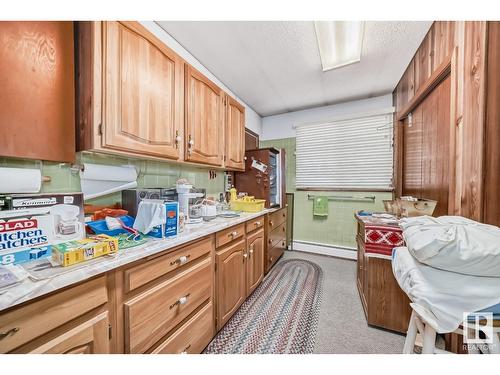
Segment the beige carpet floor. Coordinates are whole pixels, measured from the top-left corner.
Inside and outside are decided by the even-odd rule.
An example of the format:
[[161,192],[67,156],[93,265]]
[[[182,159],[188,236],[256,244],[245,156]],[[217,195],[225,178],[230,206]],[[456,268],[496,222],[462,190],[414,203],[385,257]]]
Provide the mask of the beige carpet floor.
[[354,261],[295,251],[286,251],[283,259],[297,258],[306,259],[314,262],[322,267],[324,274],[322,299],[314,353],[342,353],[346,354],[353,353],[402,353],[405,336],[368,326],[364,314],[356,286],[356,262]]

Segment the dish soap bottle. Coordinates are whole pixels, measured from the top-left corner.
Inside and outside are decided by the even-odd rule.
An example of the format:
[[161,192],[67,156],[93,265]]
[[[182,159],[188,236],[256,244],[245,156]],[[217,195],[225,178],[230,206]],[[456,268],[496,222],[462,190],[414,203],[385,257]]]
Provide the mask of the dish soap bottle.
[[230,202],[236,201],[237,199],[237,191],[235,187],[234,186],[229,190],[230,194]]

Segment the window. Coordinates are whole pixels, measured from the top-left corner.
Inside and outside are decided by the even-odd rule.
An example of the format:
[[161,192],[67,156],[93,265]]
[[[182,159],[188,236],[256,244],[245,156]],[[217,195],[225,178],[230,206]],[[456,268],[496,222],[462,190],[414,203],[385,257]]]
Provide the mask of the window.
[[345,117],[332,121],[313,124],[296,125],[296,189],[353,190],[392,190],[393,152],[392,140],[393,108],[366,115]]

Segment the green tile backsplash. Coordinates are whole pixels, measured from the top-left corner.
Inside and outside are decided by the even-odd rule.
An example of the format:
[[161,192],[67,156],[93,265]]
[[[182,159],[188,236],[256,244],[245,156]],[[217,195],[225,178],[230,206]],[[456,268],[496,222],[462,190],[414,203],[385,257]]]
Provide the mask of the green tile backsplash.
[[[200,167],[166,162],[148,160],[85,152],[77,154],[77,163],[91,163],[111,165],[133,165],[139,170],[138,187],[174,187],[176,180],[182,177],[187,179],[197,187],[203,187],[207,189],[207,194],[217,196],[224,189],[224,171],[217,171],[216,179],[209,179],[209,168]],[[34,160],[6,158],[0,158],[0,167],[33,168],[42,168],[42,175],[51,177],[51,181],[42,185],[42,192],[62,192],[81,191],[79,173],[72,173],[68,163],[42,162]],[[87,201],[88,204],[107,205],[121,201],[121,192],[112,194]]]
[[[296,138],[285,138],[259,142],[261,147],[285,148],[286,152],[286,188],[288,193],[294,193],[294,240],[304,241],[314,243],[337,246],[355,248],[356,224],[354,217],[354,212],[362,209],[384,211],[383,200],[392,198],[392,192],[318,192],[296,191],[295,186],[295,180],[296,160],[295,156]],[[312,216],[312,207],[313,201],[307,198],[308,193],[316,195],[357,196],[376,196],[375,202],[357,202],[329,201],[329,213],[326,219]]]

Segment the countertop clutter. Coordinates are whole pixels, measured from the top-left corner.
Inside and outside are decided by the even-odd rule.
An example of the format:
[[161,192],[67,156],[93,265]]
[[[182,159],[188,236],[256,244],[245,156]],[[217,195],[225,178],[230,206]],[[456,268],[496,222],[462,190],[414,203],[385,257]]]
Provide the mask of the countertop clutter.
[[273,208],[254,213],[241,213],[241,217],[231,218],[219,218],[207,223],[186,225],[185,230],[176,236],[163,239],[157,239],[149,237],[147,243],[133,248],[118,251],[117,253],[67,267],[52,267],[46,258],[23,264],[26,273],[23,281],[0,291],[0,311],[77,283],[127,264],[179,246],[212,234],[222,230],[253,219],[260,216],[277,211],[279,209]]

